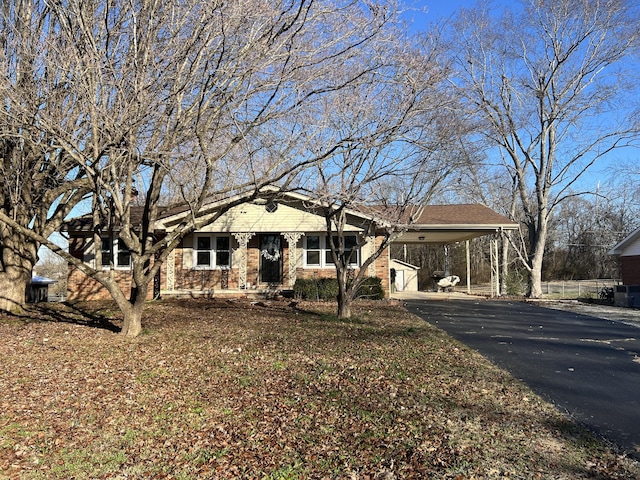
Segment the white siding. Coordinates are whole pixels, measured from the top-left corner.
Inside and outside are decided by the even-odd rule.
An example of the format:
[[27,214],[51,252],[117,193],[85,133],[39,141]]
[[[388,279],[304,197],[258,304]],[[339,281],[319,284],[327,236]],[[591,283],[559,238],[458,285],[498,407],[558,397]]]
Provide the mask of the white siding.
[[640,255],[640,237],[638,237],[631,243],[625,247],[621,255],[622,256],[636,256]]
[[[202,232],[315,232],[326,231],[326,223],[323,217],[306,211],[283,204],[279,204],[277,210],[272,213],[267,212],[264,205],[246,204],[232,209],[214,222],[198,230]],[[360,231],[361,229],[349,228],[349,231]]]

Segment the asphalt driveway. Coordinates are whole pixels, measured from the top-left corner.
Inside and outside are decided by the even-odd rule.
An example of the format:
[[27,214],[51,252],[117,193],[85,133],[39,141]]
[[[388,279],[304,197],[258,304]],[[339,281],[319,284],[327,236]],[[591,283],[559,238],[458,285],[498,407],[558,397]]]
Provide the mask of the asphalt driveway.
[[636,326],[577,313],[551,309],[532,304],[519,302],[472,300],[405,300],[408,309],[477,351],[524,382],[537,393],[577,420],[635,456],[640,457],[640,329]]

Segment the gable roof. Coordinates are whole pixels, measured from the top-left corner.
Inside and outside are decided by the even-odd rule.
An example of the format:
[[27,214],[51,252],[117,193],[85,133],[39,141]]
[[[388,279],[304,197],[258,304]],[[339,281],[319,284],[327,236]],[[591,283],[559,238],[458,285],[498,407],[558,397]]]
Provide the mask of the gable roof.
[[[407,222],[404,226],[405,230],[394,243],[453,243],[505,230],[517,230],[519,225],[481,204],[459,204],[457,205],[428,205],[418,208],[420,215],[410,223],[408,213],[402,222]],[[322,202],[302,194],[290,192],[282,193],[273,190],[264,191],[265,199],[271,196],[278,201],[304,211],[312,215],[318,215],[314,210],[323,206]],[[372,206],[360,209],[349,209],[347,212],[351,218],[349,223],[353,226],[375,219],[377,224],[381,226],[388,222],[383,219],[388,208]],[[162,209],[156,226],[161,230],[170,229],[172,225],[179,223],[188,213],[188,209],[182,207]],[[63,231],[72,232],[92,232],[93,224],[91,213],[68,221],[63,226]],[[227,200],[209,202],[202,210],[203,218],[210,217],[214,223],[214,213],[217,209],[228,204]],[[131,224],[136,225],[142,221],[143,207],[133,206],[131,210]],[[234,231],[235,219],[238,215],[229,214],[224,220],[225,224],[222,230],[229,232]],[[258,198],[251,203],[261,204],[266,203],[264,198]],[[245,231],[249,224],[240,223],[236,226]],[[216,225],[208,224],[210,228],[204,228],[209,230]],[[215,221],[219,228],[220,221]],[[284,229],[285,225],[278,225]]]
[[608,255],[618,255],[633,254],[638,255],[637,251],[631,252],[625,252],[628,248],[632,246],[640,237],[640,228],[638,228],[630,234],[608,251]]
[[[257,195],[251,194],[238,195],[228,198],[215,200],[205,203],[198,213],[198,219],[203,221],[206,226],[217,218],[216,213],[232,204],[237,203],[234,208],[242,207],[248,205],[263,205],[274,199],[277,203],[290,205],[297,204],[306,212],[313,214],[323,207],[329,206],[321,201],[300,193],[292,192],[283,192],[276,188],[268,186],[261,189]],[[171,207],[159,207],[160,212],[155,226],[156,231],[167,231],[185,219],[191,213],[187,205]],[[68,220],[63,225],[61,230],[68,232],[90,232],[93,228],[93,219],[90,213]],[[350,218],[350,224],[365,223],[375,218],[373,214],[355,209],[347,209],[346,211]],[[137,206],[131,206],[130,211],[131,223],[134,227],[142,222],[145,207]],[[376,223],[380,225],[385,224],[384,220],[376,218]],[[115,225],[111,228],[117,232],[120,226]],[[230,231],[228,224],[225,231]],[[229,217],[225,221],[230,222]]]

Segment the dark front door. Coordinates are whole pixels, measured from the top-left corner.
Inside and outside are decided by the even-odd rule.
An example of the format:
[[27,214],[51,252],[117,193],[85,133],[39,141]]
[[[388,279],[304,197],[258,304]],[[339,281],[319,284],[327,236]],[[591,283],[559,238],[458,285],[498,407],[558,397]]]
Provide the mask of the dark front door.
[[260,235],[260,279],[261,283],[278,284],[282,284],[282,270],[283,266],[282,255],[282,239],[281,235],[270,234]]

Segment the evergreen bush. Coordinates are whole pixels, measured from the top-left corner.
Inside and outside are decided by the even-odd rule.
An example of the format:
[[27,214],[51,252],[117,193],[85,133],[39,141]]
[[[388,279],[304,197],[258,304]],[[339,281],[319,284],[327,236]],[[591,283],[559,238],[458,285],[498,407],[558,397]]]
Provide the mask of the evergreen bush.
[[[294,285],[294,297],[298,299],[307,300],[312,300],[331,301],[336,300],[338,293],[338,283],[336,278],[305,279],[297,279]],[[357,298],[380,299],[384,299],[384,290],[382,287],[381,279],[376,277],[367,277],[359,287],[356,296]]]
[[384,290],[382,286],[382,280],[377,277],[366,277],[363,282],[358,289],[357,296],[358,298],[362,297],[367,299],[380,300],[384,298]]

